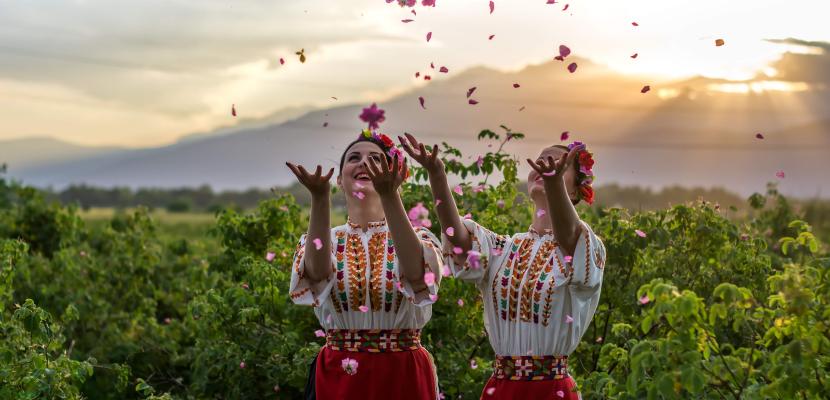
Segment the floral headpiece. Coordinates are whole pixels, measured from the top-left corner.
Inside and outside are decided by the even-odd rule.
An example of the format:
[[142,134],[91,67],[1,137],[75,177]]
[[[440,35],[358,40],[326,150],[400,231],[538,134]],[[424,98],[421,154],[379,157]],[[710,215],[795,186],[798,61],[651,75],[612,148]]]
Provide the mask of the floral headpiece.
[[[594,192],[592,184],[595,179],[595,176],[592,170],[594,163],[593,154],[588,151],[586,146],[586,148],[580,151],[577,156],[578,166],[578,170],[576,176],[577,185],[579,188],[580,199],[585,200],[589,205],[594,203]],[[584,145],[584,143],[576,141],[567,146],[569,151],[574,147],[581,145]]]
[[[403,167],[405,157],[403,153],[387,135],[377,132],[380,123],[385,121],[385,110],[378,108],[375,102],[371,106],[363,109],[359,117],[363,121],[368,123],[368,128],[363,130],[358,138],[363,138],[376,144],[391,158],[398,157],[400,167]],[[405,173],[404,180],[410,176],[408,168]]]

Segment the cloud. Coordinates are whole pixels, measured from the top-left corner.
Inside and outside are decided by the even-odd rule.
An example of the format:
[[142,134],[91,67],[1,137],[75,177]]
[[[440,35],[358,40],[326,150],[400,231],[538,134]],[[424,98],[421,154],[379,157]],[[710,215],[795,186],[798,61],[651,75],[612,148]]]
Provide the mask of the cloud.
[[803,47],[805,51],[797,52],[789,51],[783,54],[781,59],[771,64],[776,71],[775,79],[782,80],[822,84],[830,86],[830,43],[819,41],[809,41],[792,38],[785,39],[767,39],[768,42],[786,45],[794,45],[799,47]]

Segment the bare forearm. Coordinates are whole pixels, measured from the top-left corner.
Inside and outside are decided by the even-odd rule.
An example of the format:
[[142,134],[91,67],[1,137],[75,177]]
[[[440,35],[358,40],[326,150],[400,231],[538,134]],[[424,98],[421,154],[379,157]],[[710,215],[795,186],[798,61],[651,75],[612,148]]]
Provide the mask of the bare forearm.
[[462,222],[458,209],[453,197],[444,171],[442,169],[435,171],[429,171],[429,176],[430,184],[436,203],[440,202],[436,208],[436,212],[443,232],[446,232],[447,228],[452,227],[455,233],[451,236],[448,236],[450,242],[454,245],[462,249],[465,253],[472,249],[472,241],[469,233]]
[[[331,268],[330,204],[329,193],[322,195],[316,195],[312,196],[310,213],[309,226],[306,242],[305,255],[306,253],[305,266],[306,274],[311,281],[320,281],[327,278],[330,273]],[[314,240],[319,238],[322,245],[318,250]]]
[[[424,270],[422,245],[409,220],[399,195],[395,193],[380,195],[381,202],[392,238],[395,244],[395,250],[399,261],[399,265],[403,276],[412,283],[423,282]],[[419,289],[417,285],[412,285]]]
[[581,228],[579,217],[569,197],[563,180],[554,178],[549,180],[546,179],[544,183],[549,213],[547,215],[551,218],[553,233],[563,250],[568,255],[573,255],[582,227]]

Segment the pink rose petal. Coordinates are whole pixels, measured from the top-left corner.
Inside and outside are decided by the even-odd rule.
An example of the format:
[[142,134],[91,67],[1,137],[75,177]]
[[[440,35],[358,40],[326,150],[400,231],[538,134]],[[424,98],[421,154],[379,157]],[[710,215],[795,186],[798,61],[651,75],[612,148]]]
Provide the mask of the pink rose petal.
[[564,131],[560,136],[560,140],[563,141],[567,140],[569,137],[569,131]]
[[559,389],[556,393],[558,397],[564,398],[565,393],[563,392],[565,391],[560,390]]
[[457,246],[453,247],[453,253],[457,255],[459,255],[463,253],[463,249]]
[[475,359],[471,359],[473,360],[470,360],[470,368],[473,369],[477,369],[478,367],[477,363]]
[[319,250],[323,247],[323,243],[322,243],[321,239],[317,238],[316,237],[313,241],[314,244],[316,249]]
[[436,199],[435,201],[435,205],[436,207],[440,205],[442,202],[442,200],[440,199]]
[[464,305],[464,300],[459,298],[457,301],[457,303],[459,307],[463,307]]
[[491,250],[491,254],[494,256],[499,256],[503,254],[503,250],[498,248],[496,248]]
[[632,22],[632,26],[635,26],[636,27],[640,25],[636,22]]
[[496,389],[495,387],[490,387],[485,390],[485,393],[490,396],[492,396]]
[[422,108],[425,109],[425,101],[424,97],[420,96],[419,98],[419,102]]
[[559,57],[561,57],[561,60],[564,60],[571,52],[570,48],[568,46],[564,45],[560,45],[559,48]]
[[416,72],[415,74],[415,78],[418,78],[420,76],[420,72]]
[[243,360],[241,363],[240,361],[239,367],[240,369],[244,369],[246,366],[246,364]]
[[456,194],[461,195],[463,195],[463,189],[461,185],[457,185],[453,190]]
[[641,305],[645,305],[645,304],[649,303],[650,299],[649,299],[648,295],[643,295],[639,300],[639,301]]
[[556,4],[556,0],[547,0],[546,4]]
[[316,337],[326,337],[326,333],[322,330],[319,330],[319,329],[314,332]]
[[344,358],[341,362],[341,366],[344,371],[349,375],[355,375],[357,372],[358,364],[357,360],[356,360],[349,358]]
[[481,253],[477,251],[471,250],[469,251],[468,252],[467,263],[469,264],[472,269],[479,269],[481,266]]
[[569,4],[566,4],[562,10],[563,11],[564,11],[568,10],[569,6]]
[[494,12],[494,8],[495,6],[494,1],[491,0],[489,3],[490,14],[492,14]]
[[432,36],[432,32],[428,32],[426,36],[426,41],[428,42],[430,41]]
[[473,87],[469,89],[468,88],[467,95],[466,97],[469,98],[476,89],[478,87]]
[[365,194],[364,193],[359,191],[355,191],[354,193],[353,191],[353,196],[360,200],[362,200],[365,198]]
[[369,308],[365,305],[362,305],[358,307],[359,311],[363,312],[364,313],[368,312]]
[[519,88],[520,86],[520,84],[516,83],[514,83],[513,86],[513,88]]
[[764,139],[764,135],[762,133],[758,133],[754,136],[758,139]]
[[454,228],[452,227],[448,227],[445,232],[446,232],[447,236],[451,236],[450,237],[454,236]]
[[281,65],[284,65],[285,64],[285,60],[282,58],[280,58],[279,61]]
[[538,218],[540,218],[546,214],[546,211],[542,209],[538,210],[537,209],[536,216]]
[[424,281],[426,285],[434,285],[435,281],[435,275],[433,272],[429,271],[424,274]]
[[637,229],[636,228],[635,233],[640,237],[645,238],[647,236],[645,232],[641,230]]
[[236,118],[237,114],[235,107],[235,104],[232,104],[232,108],[231,113],[234,118],[235,116]]
[[570,63],[567,68],[570,73],[574,73],[576,71],[577,67],[577,63]]
[[566,315],[565,322],[566,323],[573,323],[573,320],[572,316],[568,315]]
[[276,254],[273,252],[267,252],[266,257],[265,257],[268,262],[272,262],[275,258]]
[[566,256],[564,256],[564,261],[567,263],[571,263],[573,258],[572,256],[568,255]]
[[635,59],[638,57],[638,53],[634,53],[634,54],[630,56],[630,58]]
[[645,85],[641,90],[641,93],[647,93],[651,89],[649,85]]
[[448,73],[449,71],[447,67],[443,66],[441,66],[439,70],[440,73]]
[[406,23],[409,23],[415,21],[412,19],[405,19],[400,22]]
[[470,105],[474,105],[478,104],[478,101],[473,99],[469,99],[468,102]]
[[424,75],[424,80],[426,81],[431,80],[431,76],[429,75]]
[[441,272],[442,276],[447,277],[448,277],[452,274],[451,273],[450,269],[446,266],[445,265],[441,267]]
[[495,36],[494,34],[491,34],[488,39],[488,40],[492,40]]
[[521,111],[520,112],[524,110],[524,109],[527,107],[523,106],[517,111]]
[[784,179],[785,177],[785,172],[782,170],[778,170],[775,175],[780,179]]
[[435,69],[434,63],[432,62],[430,62],[430,67],[431,69]]
[[438,299],[438,295],[434,294],[430,294],[429,297],[432,302],[436,302]]

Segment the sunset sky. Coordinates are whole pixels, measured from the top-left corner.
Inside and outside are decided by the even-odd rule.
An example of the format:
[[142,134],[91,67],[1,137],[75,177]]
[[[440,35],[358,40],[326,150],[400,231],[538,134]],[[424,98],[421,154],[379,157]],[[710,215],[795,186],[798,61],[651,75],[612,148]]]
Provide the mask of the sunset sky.
[[[830,41],[829,1],[711,0],[559,1],[551,6],[544,0],[495,0],[495,11],[490,15],[487,0],[436,0],[436,7],[401,8],[380,0],[274,0],[270,1],[100,0],[0,0],[0,140],[44,135],[79,144],[142,147],[170,144],[183,135],[235,124],[229,110],[234,103],[241,118],[259,118],[290,106],[325,106],[381,101],[425,82],[415,80],[413,74],[428,67],[431,61],[448,67],[451,73],[436,78],[442,79],[477,64],[507,71],[551,60],[561,43],[570,46],[574,56],[590,59],[619,72],[647,77],[652,82],[700,75],[731,79],[748,79],[761,72],[775,73],[763,68],[785,52],[817,51],[765,40],[793,38],[809,41]],[[304,47],[308,60],[302,65],[294,53]],[[725,39],[724,47],[713,46],[717,38]]]

